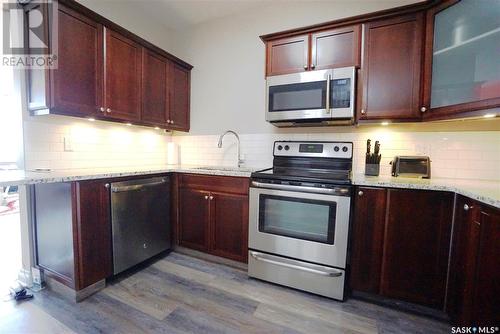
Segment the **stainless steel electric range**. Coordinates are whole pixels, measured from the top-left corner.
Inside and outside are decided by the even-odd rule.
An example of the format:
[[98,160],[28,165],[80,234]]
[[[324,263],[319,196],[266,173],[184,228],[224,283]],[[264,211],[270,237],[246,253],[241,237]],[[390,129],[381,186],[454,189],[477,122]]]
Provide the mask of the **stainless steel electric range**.
[[344,288],[351,198],[351,179],[353,148],[352,142],[310,142],[280,141],[274,143],[274,159],[272,168],[252,173],[250,193],[249,224],[249,255],[248,272],[249,276],[321,295],[340,300],[344,300]]

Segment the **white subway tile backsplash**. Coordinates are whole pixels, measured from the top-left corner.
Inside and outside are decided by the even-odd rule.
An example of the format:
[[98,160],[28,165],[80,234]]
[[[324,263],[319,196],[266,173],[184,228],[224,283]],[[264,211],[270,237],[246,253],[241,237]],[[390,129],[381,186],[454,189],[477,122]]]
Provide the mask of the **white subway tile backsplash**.
[[[153,166],[167,166],[167,145],[171,140],[171,134],[143,127],[128,127],[124,125],[101,122],[92,122],[65,117],[50,116],[46,117],[29,118],[24,122],[25,162],[25,169],[45,168],[58,169],[105,168]],[[71,141],[71,151],[65,151],[64,139]]]
[[[389,129],[377,130],[365,132],[339,133],[267,134],[241,134],[241,151],[245,158],[245,165],[253,167],[268,167],[272,165],[272,152],[273,142],[277,140],[346,141],[352,141],[354,145],[354,173],[363,173],[367,139],[372,139],[372,149],[376,140],[380,140],[382,157],[381,164],[381,175],[390,175],[391,169],[389,163],[395,155],[427,155],[431,157],[432,177],[463,178],[500,180],[500,131],[474,132],[396,132]],[[217,148],[218,135],[209,136],[174,135],[171,140],[180,146],[180,162],[184,164],[236,166],[236,146],[234,137],[226,136],[224,140],[222,149]]]

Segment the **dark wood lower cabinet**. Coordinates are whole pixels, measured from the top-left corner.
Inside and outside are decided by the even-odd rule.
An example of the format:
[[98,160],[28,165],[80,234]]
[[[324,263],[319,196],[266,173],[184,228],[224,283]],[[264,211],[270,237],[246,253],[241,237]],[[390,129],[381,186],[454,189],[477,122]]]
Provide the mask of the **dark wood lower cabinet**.
[[248,240],[248,195],[249,183],[248,178],[193,175],[180,175],[178,204],[179,210],[177,226],[178,236],[178,245],[238,261],[247,262]]
[[77,270],[77,290],[87,287],[105,278],[112,276],[113,272],[112,255],[112,241],[110,213],[110,193],[108,188],[106,187],[107,181],[85,181],[73,183],[75,200],[74,203],[74,212],[75,218],[73,224],[73,230],[75,246],[75,263]]
[[452,248],[447,310],[454,325],[467,326],[494,326],[500,324],[500,210],[492,208],[462,196],[458,196],[455,212],[455,228]]
[[378,293],[380,288],[380,279],[386,212],[386,204],[387,190],[383,188],[377,188],[359,187],[354,198],[355,208],[351,236],[352,243],[351,252],[351,274],[350,282],[351,288],[355,290],[373,293]]
[[67,183],[40,184],[33,187],[33,196],[35,203],[35,236],[37,265],[43,269],[53,278],[77,291],[83,289],[112,275],[112,243],[110,213],[110,196],[109,191],[104,180]]
[[388,207],[384,243],[380,291],[382,295],[424,305],[438,309],[443,309],[445,294],[453,210],[454,194],[446,192],[389,189],[388,194]]
[[358,187],[355,203],[352,238],[351,277],[350,275],[351,288],[357,291],[366,292],[435,308],[442,309],[444,304],[448,259],[453,212],[453,194],[444,192],[394,189],[382,189]]
[[209,208],[209,192],[201,190],[185,188],[180,190],[179,195],[179,245],[202,251],[208,251],[209,247],[209,237],[208,233],[209,229],[209,219],[210,215]]
[[235,194],[221,193],[212,193],[211,210],[211,251],[215,254],[235,260],[245,262],[247,261],[248,248],[247,244],[248,236],[248,196]]

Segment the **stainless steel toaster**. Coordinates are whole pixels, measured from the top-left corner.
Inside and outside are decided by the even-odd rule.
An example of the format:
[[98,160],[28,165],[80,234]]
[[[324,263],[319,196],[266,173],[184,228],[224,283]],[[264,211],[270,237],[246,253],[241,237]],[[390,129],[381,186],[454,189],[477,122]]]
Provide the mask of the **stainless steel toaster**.
[[425,178],[427,179],[431,177],[431,159],[427,156],[395,156],[391,162],[392,170],[391,174],[396,177],[399,176],[406,177]]

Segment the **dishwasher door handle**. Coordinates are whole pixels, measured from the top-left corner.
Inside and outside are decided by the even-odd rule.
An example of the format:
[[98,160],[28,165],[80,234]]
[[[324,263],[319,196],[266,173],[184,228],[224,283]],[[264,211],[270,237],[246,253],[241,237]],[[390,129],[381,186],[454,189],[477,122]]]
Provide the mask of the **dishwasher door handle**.
[[113,186],[111,187],[111,191],[114,193],[132,191],[139,191],[148,188],[161,185],[167,183],[167,180],[163,179],[163,180],[158,182],[154,182],[136,185],[124,186],[119,187]]

